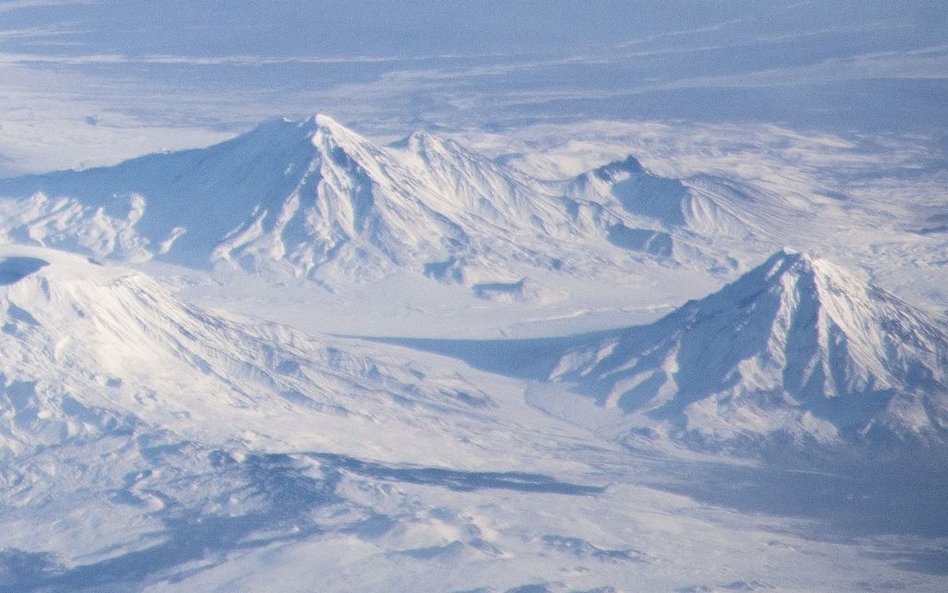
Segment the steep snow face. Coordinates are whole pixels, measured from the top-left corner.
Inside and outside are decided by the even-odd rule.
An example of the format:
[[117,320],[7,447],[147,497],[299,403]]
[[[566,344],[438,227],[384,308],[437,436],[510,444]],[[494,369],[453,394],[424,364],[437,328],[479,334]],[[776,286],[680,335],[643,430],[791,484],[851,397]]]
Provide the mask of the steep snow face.
[[563,359],[556,374],[559,378],[580,381],[584,390],[595,395],[600,403],[638,418],[641,426],[658,420],[670,433],[708,445],[762,441],[790,437],[798,444],[814,441],[826,444],[867,439],[874,442],[896,439],[944,446],[948,441],[948,338],[942,329],[905,303],[828,262],[783,250],[717,293],[689,303],[650,326],[629,329]]
[[[396,268],[408,268],[444,280],[465,282],[519,282],[530,268],[586,274],[603,269],[620,270],[631,261],[673,258],[679,245],[663,226],[682,223],[681,203],[688,194],[680,182],[653,177],[631,160],[617,167],[604,167],[571,184],[542,182],[446,140],[419,132],[390,147],[378,146],[322,114],[301,122],[273,121],[228,142],[205,149],[143,157],[113,167],[0,180],[0,195],[16,198],[0,201],[1,230],[8,240],[56,246],[131,262],[155,257],[199,268],[220,262],[251,271],[274,271],[329,281],[374,279]],[[660,219],[644,224],[643,215]]]

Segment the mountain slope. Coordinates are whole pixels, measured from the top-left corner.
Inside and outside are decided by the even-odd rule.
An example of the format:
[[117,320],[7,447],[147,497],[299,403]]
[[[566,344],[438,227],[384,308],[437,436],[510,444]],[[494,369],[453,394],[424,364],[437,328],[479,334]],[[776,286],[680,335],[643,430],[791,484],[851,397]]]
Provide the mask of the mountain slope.
[[[577,435],[524,406],[517,390],[482,374],[467,380],[454,365],[343,339],[310,337],[280,326],[227,319],[184,304],[156,282],[136,272],[41,248],[0,246],[0,478],[0,592],[142,591],[165,588],[206,591],[199,581],[217,570],[243,569],[268,555],[265,583],[237,586],[251,590],[324,589],[334,561],[320,551],[344,551],[346,571],[328,590],[349,590],[369,574],[381,574],[378,591],[404,581],[408,590],[437,591],[444,583],[427,575],[443,571],[443,561],[466,567],[454,579],[454,589],[478,587],[500,573],[504,590],[531,582],[535,570],[548,573],[572,553],[522,538],[523,525],[533,523],[531,509],[600,496],[606,488],[585,482],[582,460],[564,460]],[[542,529],[570,534],[557,518]],[[515,510],[491,510],[499,496]],[[608,578],[621,581],[621,566]]]
[[273,121],[235,139],[206,149],[146,156],[111,167],[0,180],[0,206],[1,230],[8,240],[52,246],[131,261],[154,257],[195,267],[224,263],[251,271],[266,270],[332,281],[373,279],[396,269],[409,269],[441,279],[474,284],[481,282],[519,282],[532,270],[552,270],[583,275],[622,269],[637,261],[673,261],[688,253],[688,238],[674,238],[661,224],[675,225],[678,217],[672,212],[657,224],[640,216],[676,208],[683,188],[678,182],[653,177],[636,164],[636,175],[649,201],[643,208],[632,208],[630,200],[616,200],[607,184],[618,180],[605,169],[572,184],[542,182],[448,141],[419,132],[392,146],[380,147],[320,114],[303,122]]
[[[644,224],[668,233],[694,233],[710,238],[733,233],[746,234],[749,230],[744,218],[730,207],[736,202],[743,201],[744,196],[737,197],[736,192],[726,190],[722,183],[713,188],[694,185],[692,180],[687,184],[680,180],[657,176],[644,168],[631,154],[623,160],[612,162],[580,175],[570,181],[566,187],[566,193],[605,203],[615,203],[624,211],[640,220]],[[704,181],[706,186],[716,178]]]
[[[506,450],[516,440],[492,397],[449,369],[430,369],[348,342],[331,344],[276,325],[227,320],[184,304],[148,277],[116,266],[102,266],[71,254],[37,248],[0,247],[0,476],[0,527],[8,534],[0,551],[0,591],[144,590],[150,581],[172,580],[222,556],[335,532],[340,536],[376,519],[357,491],[378,487],[379,480],[413,481],[439,488],[476,488],[480,483],[548,488],[538,475],[474,471],[486,462],[471,453],[464,437],[478,435],[477,452]],[[358,485],[355,494],[345,492],[343,472]]]
[[77,256],[37,248],[3,247],[0,251],[0,346],[5,354],[0,366],[0,406],[4,413],[0,428],[1,455],[18,455],[38,448],[99,437],[118,429],[117,420],[222,445],[252,438],[255,449],[294,448],[322,449],[331,442],[343,446],[360,443],[380,425],[390,425],[392,430],[373,440],[379,456],[406,448],[395,445],[404,441],[421,443],[430,438],[454,440],[453,435],[430,430],[429,420],[457,414],[471,419],[491,408],[488,396],[450,373],[418,385],[417,370],[351,345],[345,348],[276,325],[229,321],[183,304],[150,278],[118,267],[95,265]]
[[0,181],[0,195],[19,196],[36,194],[30,209],[20,213],[19,237],[53,245],[69,246],[68,237],[98,256],[109,255],[123,247],[106,241],[93,241],[88,236],[97,226],[104,235],[129,226],[136,234],[140,254],[170,252],[174,260],[190,264],[205,263],[209,248],[230,232],[246,224],[256,210],[290,196],[304,179],[312,154],[309,139],[314,129],[313,121],[294,123],[272,121],[234,139],[210,148],[144,156],[110,167],[22,177]]
[[628,424],[649,430],[656,425],[671,435],[707,446],[773,443],[787,439],[799,446],[815,443],[828,446],[845,442],[909,442],[943,448],[948,442],[948,339],[944,330],[905,303],[828,262],[784,250],[713,295],[689,303],[650,326],[631,328],[565,356],[554,375],[559,379],[579,382],[581,391],[594,395],[600,405],[616,409],[629,416]]

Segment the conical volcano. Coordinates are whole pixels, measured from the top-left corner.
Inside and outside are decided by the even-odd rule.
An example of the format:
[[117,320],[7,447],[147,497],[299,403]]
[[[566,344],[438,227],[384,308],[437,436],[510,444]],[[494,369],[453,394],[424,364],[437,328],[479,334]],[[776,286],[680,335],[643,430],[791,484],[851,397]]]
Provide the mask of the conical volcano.
[[773,438],[828,444],[840,442],[906,440],[944,446],[948,421],[948,338],[942,328],[908,304],[843,269],[821,259],[782,250],[734,282],[706,298],[690,302],[652,325],[626,329],[590,348],[569,354],[558,372],[558,377],[579,381],[584,391],[595,395],[601,405],[618,408],[645,426],[658,423],[672,434],[709,445],[768,441]]

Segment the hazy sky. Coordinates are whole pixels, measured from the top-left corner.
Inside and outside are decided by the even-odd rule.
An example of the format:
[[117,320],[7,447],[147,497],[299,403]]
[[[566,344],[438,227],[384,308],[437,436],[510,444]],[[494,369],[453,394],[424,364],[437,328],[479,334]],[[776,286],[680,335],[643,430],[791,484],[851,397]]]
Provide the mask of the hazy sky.
[[948,114],[948,12],[941,1],[897,3],[868,0],[829,2],[563,0],[399,2],[354,2],[139,0],[123,1],[13,0],[0,3],[0,171],[35,170],[57,162],[55,154],[76,143],[89,146],[88,163],[109,159],[107,152],[135,152],[135,147],[176,146],[208,141],[276,115],[300,116],[321,110],[365,130],[399,130],[419,126],[513,127],[533,122],[597,119],[709,122],[771,122],[794,127],[865,133],[944,133]]

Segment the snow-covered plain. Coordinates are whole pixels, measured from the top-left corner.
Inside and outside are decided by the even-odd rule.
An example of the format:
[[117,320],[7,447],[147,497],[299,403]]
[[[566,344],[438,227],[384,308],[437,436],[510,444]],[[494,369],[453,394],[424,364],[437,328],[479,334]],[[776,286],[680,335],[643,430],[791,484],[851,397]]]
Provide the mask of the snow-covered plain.
[[939,2],[595,2],[243,2],[229,10],[205,1],[14,0],[0,3],[0,539],[0,592],[397,591],[507,593],[802,591],[945,591],[948,587],[948,288],[945,17]]

